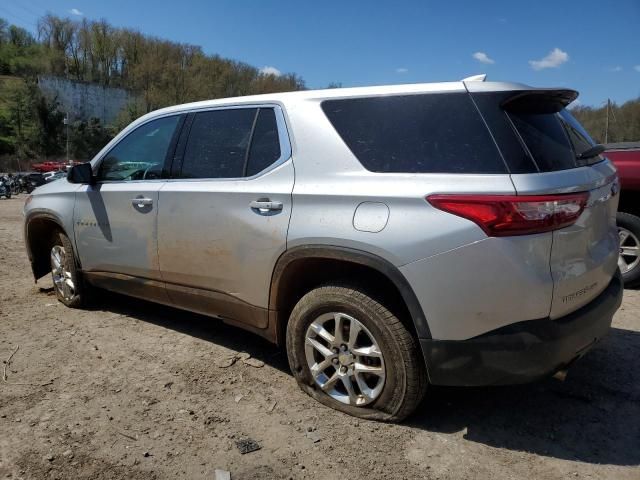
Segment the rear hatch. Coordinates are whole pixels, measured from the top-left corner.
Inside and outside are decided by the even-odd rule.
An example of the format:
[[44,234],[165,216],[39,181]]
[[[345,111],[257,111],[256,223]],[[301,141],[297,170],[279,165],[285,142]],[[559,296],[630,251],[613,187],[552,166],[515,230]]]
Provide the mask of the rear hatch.
[[518,195],[541,195],[586,192],[586,206],[576,222],[569,226],[554,231],[549,264],[553,282],[553,297],[550,310],[550,318],[557,318],[572,312],[588,303],[604,290],[616,272],[619,244],[615,220],[619,188],[616,171],[613,165],[601,155],[581,156],[596,144],[565,107],[578,94],[571,90],[522,90],[520,91],[471,93],[492,132],[511,171],[511,178]]

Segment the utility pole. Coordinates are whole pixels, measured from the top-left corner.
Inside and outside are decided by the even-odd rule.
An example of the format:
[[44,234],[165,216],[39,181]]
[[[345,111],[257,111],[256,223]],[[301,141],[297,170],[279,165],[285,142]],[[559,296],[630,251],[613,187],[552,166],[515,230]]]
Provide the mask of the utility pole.
[[67,166],[70,162],[69,151],[69,115],[66,111],[65,116],[63,122],[66,127],[66,160]]
[[607,144],[608,142],[609,119],[610,109],[610,100],[608,97],[607,101],[606,116],[605,130],[604,139],[604,143]]

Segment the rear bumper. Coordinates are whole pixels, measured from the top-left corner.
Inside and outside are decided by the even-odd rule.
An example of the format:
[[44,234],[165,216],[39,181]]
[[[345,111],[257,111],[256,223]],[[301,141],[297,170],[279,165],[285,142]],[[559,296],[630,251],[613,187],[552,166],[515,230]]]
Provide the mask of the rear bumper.
[[526,321],[508,325],[468,340],[459,341],[420,339],[431,383],[438,385],[470,386],[516,384],[529,382],[548,376],[565,367],[581,356],[608,332],[614,314],[621,304],[623,288],[622,279],[618,272],[604,291],[587,305],[564,317],[553,320],[547,319]]

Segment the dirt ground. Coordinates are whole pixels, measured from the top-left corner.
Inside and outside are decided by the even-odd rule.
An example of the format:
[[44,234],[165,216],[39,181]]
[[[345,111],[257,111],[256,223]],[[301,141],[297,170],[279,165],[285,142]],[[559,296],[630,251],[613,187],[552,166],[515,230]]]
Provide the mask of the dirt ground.
[[[573,367],[564,383],[553,379],[525,386],[486,388],[433,388],[417,413],[400,426],[354,419],[320,405],[300,391],[289,373],[284,352],[257,337],[209,318],[106,293],[91,310],[70,310],[57,302],[48,278],[34,286],[23,245],[21,228],[23,196],[0,202],[0,358],[4,361],[16,351],[7,370],[8,382],[0,382],[0,478],[95,479],[213,479],[216,468],[230,471],[233,479],[309,478],[430,479],[487,478],[492,480],[534,478],[640,479],[640,291],[627,290],[609,336]],[[266,364],[261,369],[239,360],[227,367],[229,357],[244,352]],[[254,439],[262,449],[243,455],[238,451],[236,440]]]

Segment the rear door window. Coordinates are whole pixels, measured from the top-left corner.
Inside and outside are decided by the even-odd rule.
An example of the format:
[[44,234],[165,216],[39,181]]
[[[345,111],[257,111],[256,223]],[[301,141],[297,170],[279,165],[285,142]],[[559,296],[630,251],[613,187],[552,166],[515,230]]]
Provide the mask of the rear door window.
[[190,126],[182,160],[179,177],[207,179],[220,178],[241,178],[255,175],[266,169],[280,158],[281,153],[276,116],[273,108],[264,107],[260,108],[239,108],[215,110],[196,113]]
[[260,108],[256,121],[249,153],[245,175],[252,176],[264,170],[280,158],[281,152],[275,113],[273,108]]
[[245,162],[257,109],[253,108],[239,108],[208,111],[196,113],[191,126],[182,164],[181,178],[234,178],[243,177]]
[[399,96],[372,97],[352,99],[326,100],[322,104],[322,109],[340,136],[363,166],[370,171],[379,172],[432,173],[475,173],[498,174],[507,172],[504,162],[481,117],[467,93],[443,93]]

